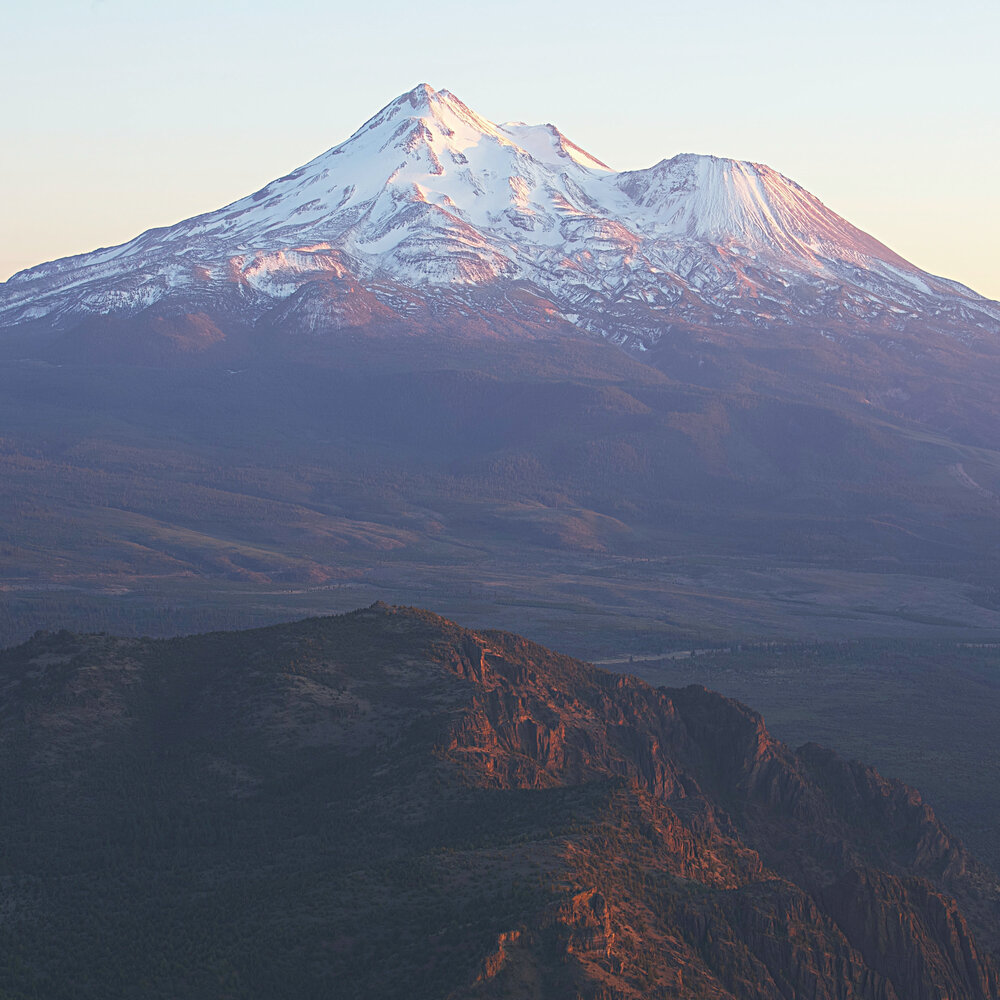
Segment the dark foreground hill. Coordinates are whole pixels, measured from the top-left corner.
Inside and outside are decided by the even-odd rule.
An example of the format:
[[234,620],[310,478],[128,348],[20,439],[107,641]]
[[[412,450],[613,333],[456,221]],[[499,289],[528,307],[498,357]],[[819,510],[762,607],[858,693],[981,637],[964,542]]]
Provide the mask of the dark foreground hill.
[[0,655],[0,873],[0,998],[224,997],[453,998],[809,998],[813,1000],[986,1000],[1000,995],[993,950],[1000,940],[1000,892],[993,877],[974,863],[914,791],[811,744],[793,752],[770,736],[754,711],[699,687],[670,690],[597,670],[506,633],[468,631],[426,612],[377,605],[352,614],[247,632],[158,641],[46,633]]

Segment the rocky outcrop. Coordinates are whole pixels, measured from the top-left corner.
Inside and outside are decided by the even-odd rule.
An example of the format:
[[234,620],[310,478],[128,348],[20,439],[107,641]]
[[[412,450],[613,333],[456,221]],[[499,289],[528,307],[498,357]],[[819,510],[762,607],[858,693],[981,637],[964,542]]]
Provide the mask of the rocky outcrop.
[[[605,675],[562,661],[554,672],[539,669],[540,651],[517,639],[490,635],[465,646],[459,672],[477,684],[469,709],[453,729],[447,752],[488,784],[532,788],[618,777],[662,805],[659,860],[662,870],[734,893],[694,908],[689,902],[671,910],[671,927],[693,946],[706,973],[736,997],[807,996],[894,998],[989,997],[997,995],[996,971],[990,959],[979,951],[955,902],[940,890],[973,892],[965,875],[969,859],[914,790],[813,744],[795,753],[770,736],[757,712],[701,688],[655,690],[631,678]],[[626,955],[617,955],[609,922],[607,969],[628,966]],[[743,849],[738,866],[721,861]]]
[[1000,985],[994,965],[978,952],[967,924],[954,901],[934,889],[925,879],[899,877],[868,869],[852,869],[823,891],[820,899],[869,966],[894,982],[900,995],[915,1000],[931,1000],[957,996],[988,1000],[1000,995]]
[[[142,981],[144,995],[387,998],[644,1000],[651,997],[739,1000],[996,1000],[1000,992],[994,956],[1000,893],[914,790],[812,744],[795,752],[771,737],[758,713],[698,686],[670,691],[604,672],[505,633],[468,631],[428,613],[378,604],[350,615],[248,632],[158,642],[45,634],[0,655],[0,784],[8,807],[0,844],[10,874],[0,928],[17,942],[18,963],[0,970],[0,996],[126,997]],[[97,945],[85,935],[95,926],[116,925],[120,946]],[[199,950],[209,954],[201,973],[175,958]],[[219,968],[242,986],[219,990]]]

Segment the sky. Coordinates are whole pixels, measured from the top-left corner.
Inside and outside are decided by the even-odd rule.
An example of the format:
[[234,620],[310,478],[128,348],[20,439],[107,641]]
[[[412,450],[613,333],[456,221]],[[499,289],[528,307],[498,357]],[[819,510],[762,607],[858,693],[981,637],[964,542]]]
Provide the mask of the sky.
[[701,3],[520,0],[474,5],[464,0],[380,0],[376,3],[185,0],[35,0],[6,11],[0,82],[5,99],[0,131],[0,279],[45,260],[124,242],[147,228],[167,225],[233,201],[338,143],[395,97],[421,82],[451,91],[480,114],[495,121],[553,122],[568,137],[617,169],[639,169],[680,152],[709,153],[766,163],[806,187],[830,207],[923,269],[957,280],[1000,300],[1000,61],[996,56],[1000,11],[998,0],[785,2],[723,0]]

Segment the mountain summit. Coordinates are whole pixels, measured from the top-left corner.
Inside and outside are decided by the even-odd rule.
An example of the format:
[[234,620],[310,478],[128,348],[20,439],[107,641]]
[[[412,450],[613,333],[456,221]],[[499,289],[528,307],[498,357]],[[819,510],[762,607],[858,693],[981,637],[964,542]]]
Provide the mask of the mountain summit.
[[[711,156],[679,155],[643,170],[616,172],[548,125],[493,124],[450,93],[422,84],[391,102],[343,143],[243,199],[171,227],[147,231],[124,245],[47,263],[19,273],[0,287],[0,327],[30,324],[66,329],[89,315],[198,314],[259,326],[278,319],[319,332],[378,323],[405,324],[418,312],[440,313],[446,300],[452,320],[471,286],[505,290],[511,281],[536,298],[536,320],[566,324],[647,351],[676,329],[783,327],[815,329],[833,337],[859,328],[904,333],[915,325],[962,339],[1000,332],[1000,307],[959,284],[927,274],[825,207],[815,196],[767,166]],[[492,304],[500,314],[515,307]]]

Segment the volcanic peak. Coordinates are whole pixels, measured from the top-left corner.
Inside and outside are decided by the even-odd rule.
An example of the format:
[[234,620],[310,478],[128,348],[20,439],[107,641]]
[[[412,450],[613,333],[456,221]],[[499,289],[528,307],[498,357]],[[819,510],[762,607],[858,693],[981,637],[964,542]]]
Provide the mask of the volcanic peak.
[[386,145],[395,137],[408,131],[408,122],[428,128],[448,138],[469,131],[489,136],[500,142],[507,141],[493,124],[480,116],[447,90],[437,91],[424,82],[392,101],[366,122],[347,140],[329,152],[342,151],[371,132],[376,132],[383,138],[389,132]]
[[[0,290],[0,327],[43,319],[60,327],[89,314],[133,315],[167,300],[183,313],[214,311],[221,300],[240,322],[253,324],[308,283],[348,276],[363,283],[388,281],[413,291],[519,280],[585,330],[645,349],[656,344],[665,330],[729,322],[799,327],[871,323],[896,330],[908,317],[933,316],[936,328],[954,327],[959,336],[1000,326],[1000,310],[962,286],[926,274],[834,213],[802,187],[763,164],[684,153],[645,169],[618,173],[571,141],[552,125],[496,124],[478,115],[454,95],[423,83],[392,101],[345,141],[244,199],[165,229],[150,230],[127,244],[41,265],[13,276]],[[632,311],[617,325],[607,323],[609,301]]]

